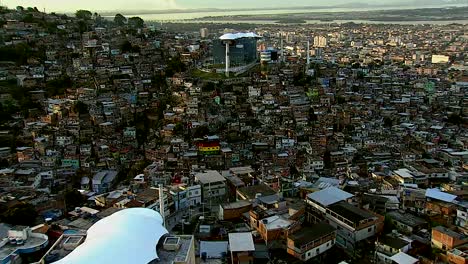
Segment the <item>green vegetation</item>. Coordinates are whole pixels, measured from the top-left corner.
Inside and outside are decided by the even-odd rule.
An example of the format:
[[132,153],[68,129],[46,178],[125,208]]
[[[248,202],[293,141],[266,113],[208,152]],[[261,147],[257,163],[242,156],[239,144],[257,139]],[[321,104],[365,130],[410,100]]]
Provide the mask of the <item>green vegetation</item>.
[[180,57],[176,57],[172,58],[168,61],[166,71],[165,69],[165,74],[167,77],[171,77],[175,75],[174,74],[186,71],[186,65],[182,62]]
[[88,106],[84,103],[81,101],[77,101],[74,105],[74,109],[73,107],[74,112],[76,112],[82,115],[83,114],[87,114],[89,113]]
[[55,96],[64,94],[67,88],[71,88],[73,84],[70,78],[71,77],[66,76],[61,78],[53,80],[52,80],[46,83],[46,90],[47,96],[52,97],[50,96]]
[[136,45],[133,45],[127,40],[121,44],[120,48],[123,53],[129,52],[138,53],[140,52],[140,47]]
[[31,45],[24,43],[20,43],[15,45],[10,46],[6,46],[0,47],[0,61],[12,61],[19,65],[26,64],[28,59],[33,58],[44,58],[45,54],[43,50],[34,49]]
[[84,20],[91,20],[93,14],[90,11],[86,10],[77,10],[75,14],[76,18]]
[[81,207],[85,201],[85,199],[84,197],[79,191],[75,190],[70,190],[65,192],[65,199],[67,210],[72,210],[77,207]]
[[129,26],[133,27],[134,28],[143,28],[144,26],[144,20],[139,17],[132,17],[128,19],[128,22]]
[[300,19],[283,19],[279,20],[275,23],[282,24],[305,24],[306,22],[306,20]]
[[455,125],[460,125],[464,123],[464,121],[462,117],[459,115],[454,113],[449,116],[447,121],[452,124]]
[[38,215],[33,205],[26,203],[20,203],[8,209],[1,214],[2,221],[3,221],[10,224],[15,225],[34,226],[36,218]]
[[214,72],[208,72],[202,71],[198,69],[196,69],[192,71],[192,75],[194,78],[207,79],[226,79],[229,78],[222,74]]
[[127,22],[127,21],[126,17],[121,14],[116,14],[114,18],[114,23],[118,26],[124,26]]

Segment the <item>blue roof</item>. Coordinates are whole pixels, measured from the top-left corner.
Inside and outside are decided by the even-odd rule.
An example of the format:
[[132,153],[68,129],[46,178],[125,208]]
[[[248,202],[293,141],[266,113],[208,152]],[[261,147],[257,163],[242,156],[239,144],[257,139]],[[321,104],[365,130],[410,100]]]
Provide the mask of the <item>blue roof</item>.
[[427,198],[430,198],[442,201],[452,203],[450,202],[454,202],[457,197],[456,195],[448,194],[450,193],[443,192],[436,188],[432,188],[434,189],[427,189],[425,194]]
[[334,187],[330,187],[325,189],[312,193],[308,195],[308,199],[318,203],[324,206],[328,206],[336,203],[342,201],[346,200],[354,196],[355,195],[353,195],[338,188]]

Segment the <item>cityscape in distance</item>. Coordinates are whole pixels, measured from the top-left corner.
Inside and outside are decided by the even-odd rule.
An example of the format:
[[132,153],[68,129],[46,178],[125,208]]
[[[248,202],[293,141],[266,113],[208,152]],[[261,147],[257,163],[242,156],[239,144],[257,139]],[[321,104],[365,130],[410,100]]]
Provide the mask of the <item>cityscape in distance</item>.
[[468,0],[351,1],[343,0],[318,1],[298,0],[285,1],[169,0],[101,1],[9,0],[0,2],[0,264],[294,264],[305,263],[356,264],[467,264],[468,256]]

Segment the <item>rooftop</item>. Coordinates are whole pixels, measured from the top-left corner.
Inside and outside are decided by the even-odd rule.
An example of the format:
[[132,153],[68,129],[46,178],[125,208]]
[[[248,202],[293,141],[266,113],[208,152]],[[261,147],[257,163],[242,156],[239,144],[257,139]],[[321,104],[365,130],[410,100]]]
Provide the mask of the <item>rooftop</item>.
[[267,185],[263,184],[258,184],[260,185],[255,185],[243,187],[238,189],[238,192],[245,196],[246,196],[247,199],[255,199],[257,194],[261,194],[263,196],[267,196],[272,195],[277,193],[272,189],[272,188]]
[[405,253],[401,252],[391,257],[390,259],[394,262],[398,264],[413,264],[418,262],[418,259],[415,258]]
[[426,197],[438,200],[445,202],[454,202],[457,197],[457,196],[444,192],[443,192],[436,188],[432,188],[434,189],[427,189],[426,192]]
[[229,243],[230,251],[233,252],[254,251],[255,251],[255,245],[254,247],[253,237],[251,232],[243,232],[241,233],[230,233],[228,234],[229,238]]
[[[44,263],[51,263],[59,260],[66,257],[69,254],[76,248],[76,246],[83,242],[86,237],[85,231],[79,231],[74,234],[63,234],[55,243],[43,257]],[[68,247],[66,243],[70,244],[71,242],[75,242],[74,244],[75,246]]]
[[223,257],[223,253],[227,254],[229,242],[227,241],[200,241],[200,256],[204,253],[206,253],[208,259],[215,258],[221,258]]
[[297,247],[300,247],[309,243],[310,242],[327,235],[335,231],[336,229],[332,226],[326,223],[319,223],[312,226],[303,228],[297,232],[293,234],[289,235],[288,239],[289,238],[294,241],[294,245]]
[[387,235],[388,236],[383,236],[379,238],[378,242],[381,244],[383,244],[391,247],[392,248],[399,249],[403,248],[409,244],[408,242],[399,238],[394,237]]
[[202,184],[205,184],[219,182],[223,182],[227,180],[217,171],[213,170],[207,170],[209,171],[197,173],[195,176]]
[[465,239],[466,237],[460,233],[454,231],[445,227],[441,226],[436,226],[438,227],[434,227],[433,230],[436,230],[451,237],[456,238],[460,240]]
[[273,215],[262,220],[265,225],[267,230],[270,230],[281,229],[289,227],[293,222],[290,220],[289,220],[277,215]]
[[252,205],[251,204],[249,201],[243,200],[241,200],[236,202],[224,204],[221,205],[223,209],[236,209],[248,206]]
[[[191,247],[194,242],[194,237],[191,235],[176,235],[178,236],[171,235],[170,238],[178,238],[179,247],[178,250],[168,250],[164,249],[162,243],[158,244],[157,250],[157,254],[159,259],[160,260],[153,263],[176,263],[180,262],[185,263],[190,252]],[[163,240],[161,238],[161,243]],[[152,263],[154,262],[149,262]]]
[[[5,263],[4,261],[14,254],[28,253],[32,253],[40,250],[44,248],[48,245],[48,238],[46,235],[37,233],[31,233],[26,240],[24,240],[22,245],[18,245],[9,243],[8,242],[4,245],[0,247],[0,263]],[[4,240],[8,240],[8,238],[3,238]]]
[[333,205],[329,207],[329,209],[339,215],[356,224],[359,224],[360,221],[372,218],[376,217],[375,216],[359,208],[345,202],[340,202],[338,203]]
[[425,224],[428,222],[421,218],[420,218],[408,213],[405,213],[403,214],[397,211],[392,211],[387,213],[390,217],[397,221],[404,223],[404,224],[409,226],[414,227]]
[[355,195],[353,195],[335,187],[331,187],[312,193],[307,196],[309,200],[315,201],[324,206],[328,206],[336,203],[342,201],[346,200],[353,197]]

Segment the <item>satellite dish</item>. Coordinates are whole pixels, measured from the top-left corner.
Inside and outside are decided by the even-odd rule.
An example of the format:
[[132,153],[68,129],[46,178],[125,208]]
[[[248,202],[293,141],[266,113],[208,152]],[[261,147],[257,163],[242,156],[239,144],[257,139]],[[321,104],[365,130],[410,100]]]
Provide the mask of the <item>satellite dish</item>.
[[363,126],[362,124],[362,128],[365,129],[366,127],[365,123]]

